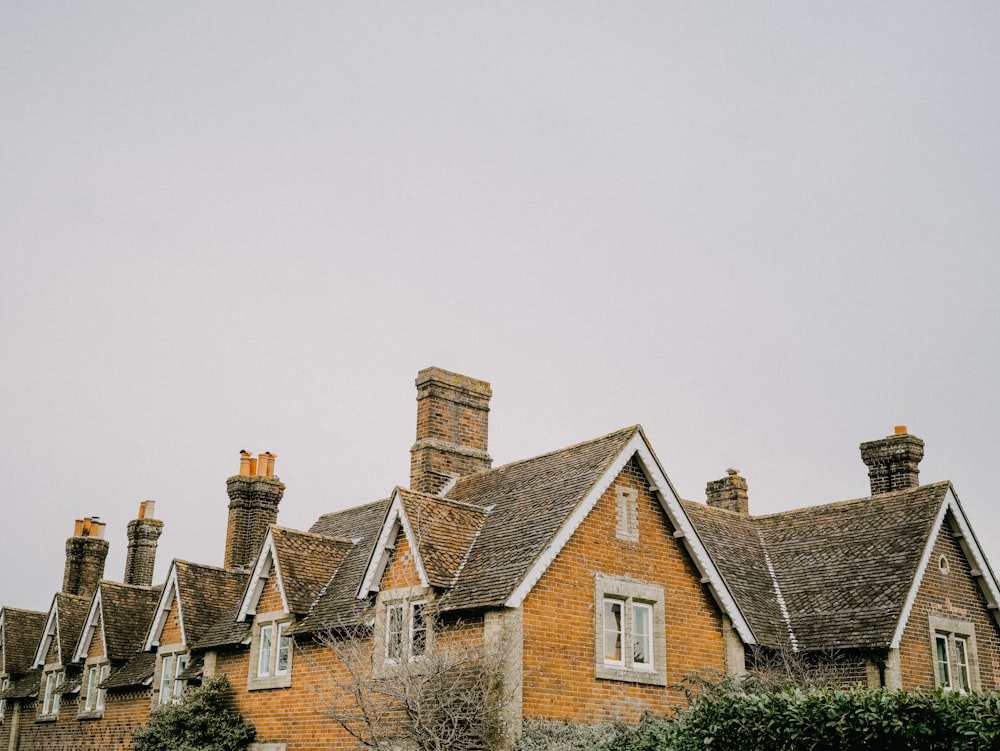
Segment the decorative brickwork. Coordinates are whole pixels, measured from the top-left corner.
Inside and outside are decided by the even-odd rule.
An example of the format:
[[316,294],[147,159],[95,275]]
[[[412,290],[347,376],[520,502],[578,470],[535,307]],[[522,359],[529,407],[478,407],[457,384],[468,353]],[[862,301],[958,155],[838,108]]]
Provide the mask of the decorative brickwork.
[[286,486],[275,476],[255,476],[237,475],[227,479],[227,492],[230,500],[225,553],[225,568],[230,569],[244,569],[252,567],[270,525],[277,524],[278,508]]
[[157,546],[157,542],[163,530],[163,522],[159,520],[139,518],[131,521],[127,526],[128,546],[125,570],[124,583],[139,586],[150,586],[153,579]]
[[919,483],[919,464],[923,457],[924,441],[904,432],[878,440],[862,443],[860,449],[863,461],[868,467],[871,492],[873,496],[883,493],[917,487]]
[[433,367],[420,371],[416,380],[418,405],[416,441],[411,450],[411,490],[435,494],[448,484],[450,478],[470,474],[491,467],[492,461],[488,453],[488,423],[489,403],[492,393],[489,383]]
[[103,577],[105,562],[109,549],[109,541],[96,537],[73,536],[66,541],[66,561],[62,592],[69,594],[89,597],[95,592],[98,584]]

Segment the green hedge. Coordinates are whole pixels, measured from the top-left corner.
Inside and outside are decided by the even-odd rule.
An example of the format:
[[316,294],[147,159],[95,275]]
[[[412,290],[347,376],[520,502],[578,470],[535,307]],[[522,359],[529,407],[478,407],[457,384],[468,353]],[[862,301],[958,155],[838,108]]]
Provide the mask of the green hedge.
[[749,692],[733,687],[715,688],[696,698],[672,720],[647,716],[636,728],[619,728],[618,734],[600,747],[608,751],[787,751],[859,751],[864,750],[903,751],[995,751],[1000,748],[1000,693],[968,694],[914,691],[910,692],[864,689],[825,689],[805,690],[793,688],[770,692]]

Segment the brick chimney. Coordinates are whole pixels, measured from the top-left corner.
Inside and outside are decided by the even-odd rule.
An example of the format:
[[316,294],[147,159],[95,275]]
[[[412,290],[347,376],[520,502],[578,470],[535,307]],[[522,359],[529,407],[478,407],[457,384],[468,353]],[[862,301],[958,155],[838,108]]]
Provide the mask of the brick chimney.
[[152,585],[158,539],[163,531],[163,522],[154,518],[155,512],[155,502],[151,500],[141,502],[137,518],[129,522],[127,527],[128,547],[124,578],[124,584],[148,587]]
[[103,577],[105,562],[109,548],[109,542],[104,538],[105,524],[97,517],[90,517],[76,521],[74,535],[66,541],[66,557],[62,593],[89,597],[95,592],[99,583]]
[[876,495],[892,491],[916,487],[919,485],[919,463],[923,457],[924,441],[908,433],[906,426],[896,426],[894,435],[882,439],[859,444],[863,461],[868,467],[871,495]]
[[452,478],[491,468],[492,460],[487,452],[489,403],[492,393],[489,383],[433,367],[419,371],[415,382],[417,389],[417,420],[416,441],[411,449],[411,471],[410,486],[412,490],[428,493],[437,493],[445,487]]
[[225,551],[225,567],[229,569],[243,569],[251,567],[263,542],[269,527],[277,522],[278,508],[286,486],[273,474],[276,455],[266,452],[255,458],[246,451],[240,451],[240,474],[227,479],[227,492],[230,500]]
[[707,505],[716,508],[724,509],[745,515],[749,515],[748,504],[748,487],[746,479],[740,476],[737,469],[727,469],[727,477],[722,479],[708,482],[706,487]]

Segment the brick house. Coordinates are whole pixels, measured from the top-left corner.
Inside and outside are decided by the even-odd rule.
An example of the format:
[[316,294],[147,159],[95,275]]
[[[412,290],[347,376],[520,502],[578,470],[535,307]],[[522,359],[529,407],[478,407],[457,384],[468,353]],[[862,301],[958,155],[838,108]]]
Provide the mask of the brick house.
[[[370,673],[386,680],[456,644],[506,644],[499,678],[506,692],[504,744],[516,736],[522,718],[629,721],[685,699],[678,685],[690,672],[739,674],[771,654],[800,653],[816,664],[833,663],[846,683],[970,690],[1000,687],[1000,633],[997,584],[949,483],[918,486],[916,468],[924,444],[906,433],[861,446],[872,480],[872,497],[759,517],[749,516],[746,481],[736,473],[708,485],[708,504],[680,500],[640,426],[631,427],[560,450],[493,469],[488,450],[489,383],[430,367],[417,375],[417,439],[411,450],[410,488],[397,487],[383,500],[322,516],[305,532],[276,525],[285,486],[274,475],[274,455],[241,453],[239,474],[228,479],[229,515],[222,568],[174,560],[164,585],[152,588],[152,560],[162,526],[145,506],[130,526],[125,585],[101,581],[107,546],[100,523],[85,519],[68,543],[65,583],[47,615],[5,608],[0,614],[5,711],[0,727],[0,749],[128,748],[130,732],[154,709],[212,674],[225,673],[236,689],[234,703],[257,729],[259,751],[357,748],[351,735],[331,717],[352,676],[340,644],[360,646]],[[32,662],[23,659],[25,641],[32,643]]]

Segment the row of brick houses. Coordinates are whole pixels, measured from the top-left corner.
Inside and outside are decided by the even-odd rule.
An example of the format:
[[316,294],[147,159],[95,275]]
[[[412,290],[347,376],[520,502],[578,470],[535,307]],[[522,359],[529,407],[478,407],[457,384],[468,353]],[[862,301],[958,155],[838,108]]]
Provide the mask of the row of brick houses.
[[152,583],[157,542],[164,527],[147,501],[129,526],[124,583],[103,580],[108,541],[98,519],[82,519],[67,542],[64,582],[47,613],[4,607],[0,613],[0,747],[10,751],[129,748],[131,735],[159,704],[173,701],[211,675],[226,674],[235,688],[235,705],[256,728],[260,751],[356,748],[358,742],[327,713],[346,668],[331,640],[355,640],[367,648],[369,672],[386,677],[457,640],[487,645],[505,635],[503,681],[509,692],[505,744],[516,737],[522,718],[629,721],[685,700],[681,684],[688,674],[740,674],[766,657],[795,655],[814,665],[835,665],[840,681],[875,686],[972,690],[1000,688],[1000,590],[950,482],[918,485],[923,442],[905,431],[861,446],[873,493],[871,497],[762,516],[750,516],[746,481],[735,470],[707,487],[707,503],[680,500],[640,426],[634,426],[560,450],[493,469],[488,450],[489,383],[430,367],[417,376],[417,436],[411,451],[410,488],[396,487],[386,499],[320,517],[307,532],[276,525],[285,485],[274,475],[274,455],[241,453],[239,473],[227,480],[229,511],[223,568],[174,559],[164,582]]

